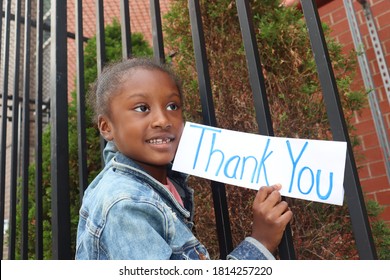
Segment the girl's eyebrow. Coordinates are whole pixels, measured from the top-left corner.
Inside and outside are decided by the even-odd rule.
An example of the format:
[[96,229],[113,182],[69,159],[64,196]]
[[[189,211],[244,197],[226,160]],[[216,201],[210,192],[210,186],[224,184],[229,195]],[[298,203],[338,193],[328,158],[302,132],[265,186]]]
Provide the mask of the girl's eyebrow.
[[140,97],[144,98],[147,96],[143,93],[135,93],[134,94],[130,94],[127,96],[127,100],[128,99]]
[[175,92],[171,93],[168,97],[170,98],[171,97],[175,97],[176,96],[180,98],[181,98],[181,95],[179,93]]
[[[138,98],[151,98],[147,96],[147,94],[140,92],[141,93],[137,93],[129,94],[127,97],[127,99]],[[176,97],[181,98],[181,95],[177,92],[172,92],[171,94],[167,95],[167,99],[168,98]]]

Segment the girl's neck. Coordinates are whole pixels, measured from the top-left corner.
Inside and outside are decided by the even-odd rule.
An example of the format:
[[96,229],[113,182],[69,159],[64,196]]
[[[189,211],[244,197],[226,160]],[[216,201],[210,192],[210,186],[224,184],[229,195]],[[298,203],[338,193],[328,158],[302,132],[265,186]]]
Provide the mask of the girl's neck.
[[159,181],[161,183],[165,185],[167,184],[167,179],[166,181],[167,175],[167,166],[159,166],[151,165],[139,162],[137,162],[145,171],[155,179]]

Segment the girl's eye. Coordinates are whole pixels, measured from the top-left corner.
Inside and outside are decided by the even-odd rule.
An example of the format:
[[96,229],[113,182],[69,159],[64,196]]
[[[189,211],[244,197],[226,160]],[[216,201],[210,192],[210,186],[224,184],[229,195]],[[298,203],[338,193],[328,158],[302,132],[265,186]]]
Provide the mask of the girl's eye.
[[168,110],[175,111],[179,109],[179,106],[174,103],[170,104],[167,106],[167,108]]
[[141,105],[137,106],[134,110],[138,112],[148,112],[149,110],[149,108],[145,105]]

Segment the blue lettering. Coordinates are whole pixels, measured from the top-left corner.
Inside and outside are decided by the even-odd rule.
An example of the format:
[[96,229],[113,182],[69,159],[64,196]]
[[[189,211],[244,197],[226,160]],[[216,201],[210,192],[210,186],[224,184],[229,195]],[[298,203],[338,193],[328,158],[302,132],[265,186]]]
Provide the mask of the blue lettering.
[[247,160],[249,159],[253,159],[255,161],[255,165],[252,175],[251,179],[251,183],[253,183],[256,172],[257,166],[258,166],[258,162],[256,158],[253,156],[247,156],[249,157],[244,157],[243,159],[243,163],[242,167],[241,172],[240,180],[242,180],[244,173],[245,165]]
[[[236,156],[231,157],[227,162],[225,166],[224,171],[225,176],[229,178],[232,178],[237,179],[236,174],[241,158],[239,156],[235,155]],[[233,174],[231,175],[228,174],[228,168],[230,163],[235,160],[236,160],[236,164],[234,168]]]
[[[314,176],[313,172],[309,167],[305,166],[306,167],[302,168],[298,175],[298,188],[301,193],[306,195],[306,194],[310,193],[314,185]],[[308,191],[304,192],[302,191],[300,181],[301,181],[301,177],[303,173],[305,170],[309,170],[311,177],[311,185]]]
[[[202,129],[201,136],[199,140],[198,146],[197,149],[193,166],[193,169],[195,169],[197,162],[199,154],[199,153],[203,139],[203,137],[206,129],[207,130],[208,130],[216,132],[221,133],[221,130],[219,129],[215,129],[207,127],[199,126],[200,125],[191,124],[190,127],[193,127]],[[215,136],[215,133],[214,134]]]
[[211,157],[214,153],[219,152],[221,154],[222,158],[219,166],[215,175],[216,176],[218,176],[219,172],[221,168],[225,157],[223,151],[222,151],[218,149],[213,150],[215,142],[216,135],[217,134],[213,133],[212,141],[212,145],[211,145],[209,157],[207,165],[205,170],[207,173],[211,159]]
[[[223,177],[243,180],[244,177],[250,177],[253,184],[255,180],[257,185],[263,175],[265,183],[269,185],[268,181],[266,161],[274,151],[269,151],[271,139],[268,138],[264,148],[261,160],[251,155],[246,156],[234,155],[230,157],[225,161],[225,155],[224,151],[215,147],[216,143],[217,133],[221,133],[222,130],[213,128],[200,126],[192,123],[190,127],[200,128],[201,132],[193,164],[193,169],[197,168],[198,159],[200,153],[204,153],[205,147],[201,145],[205,143],[206,132],[211,132],[211,143],[207,163],[205,167],[205,172],[209,172],[209,167],[216,167],[215,176],[219,176],[223,166]],[[306,141],[297,155],[293,155],[293,148],[289,140],[285,140],[292,165],[292,173],[288,192],[291,193],[295,180],[295,174],[298,173],[296,183],[299,192],[303,195],[307,195],[311,193],[315,182],[317,196],[322,200],[327,200],[331,195],[333,187],[333,172],[329,172],[329,187],[326,194],[322,195],[320,191],[321,187],[321,176],[322,170],[317,170],[316,176],[310,166],[305,166],[297,172],[298,164],[310,142]],[[304,181],[308,185],[302,185]]]
[[317,171],[316,180],[316,188],[317,194],[320,199],[324,200],[328,199],[332,191],[333,185],[333,172],[330,172],[329,177],[329,185],[330,183],[329,189],[326,195],[322,196],[320,193],[319,188],[320,190],[320,183],[321,170],[319,170]]
[[266,159],[274,152],[272,151],[266,155],[266,153],[268,149],[270,141],[270,139],[268,139],[264,151],[262,158],[260,162],[260,163],[258,171],[256,183],[259,183],[260,175],[261,170],[263,169],[265,180],[266,181],[266,185],[269,185],[267,175],[265,163]]
[[294,180],[295,173],[297,164],[301,157],[305,149],[307,148],[308,142],[305,142],[305,143],[299,155],[296,160],[294,160],[292,152],[291,147],[289,140],[286,140],[286,142],[289,152],[290,157],[292,161],[293,165],[292,175],[289,188],[289,192],[293,191],[292,190],[292,187]]

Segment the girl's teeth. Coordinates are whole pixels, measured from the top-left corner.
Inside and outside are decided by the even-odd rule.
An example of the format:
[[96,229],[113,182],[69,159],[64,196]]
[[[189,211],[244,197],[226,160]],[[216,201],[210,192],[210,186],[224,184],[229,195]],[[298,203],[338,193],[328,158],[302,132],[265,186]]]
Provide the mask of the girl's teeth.
[[170,142],[172,140],[170,139],[153,139],[149,141],[151,144],[165,144]]

